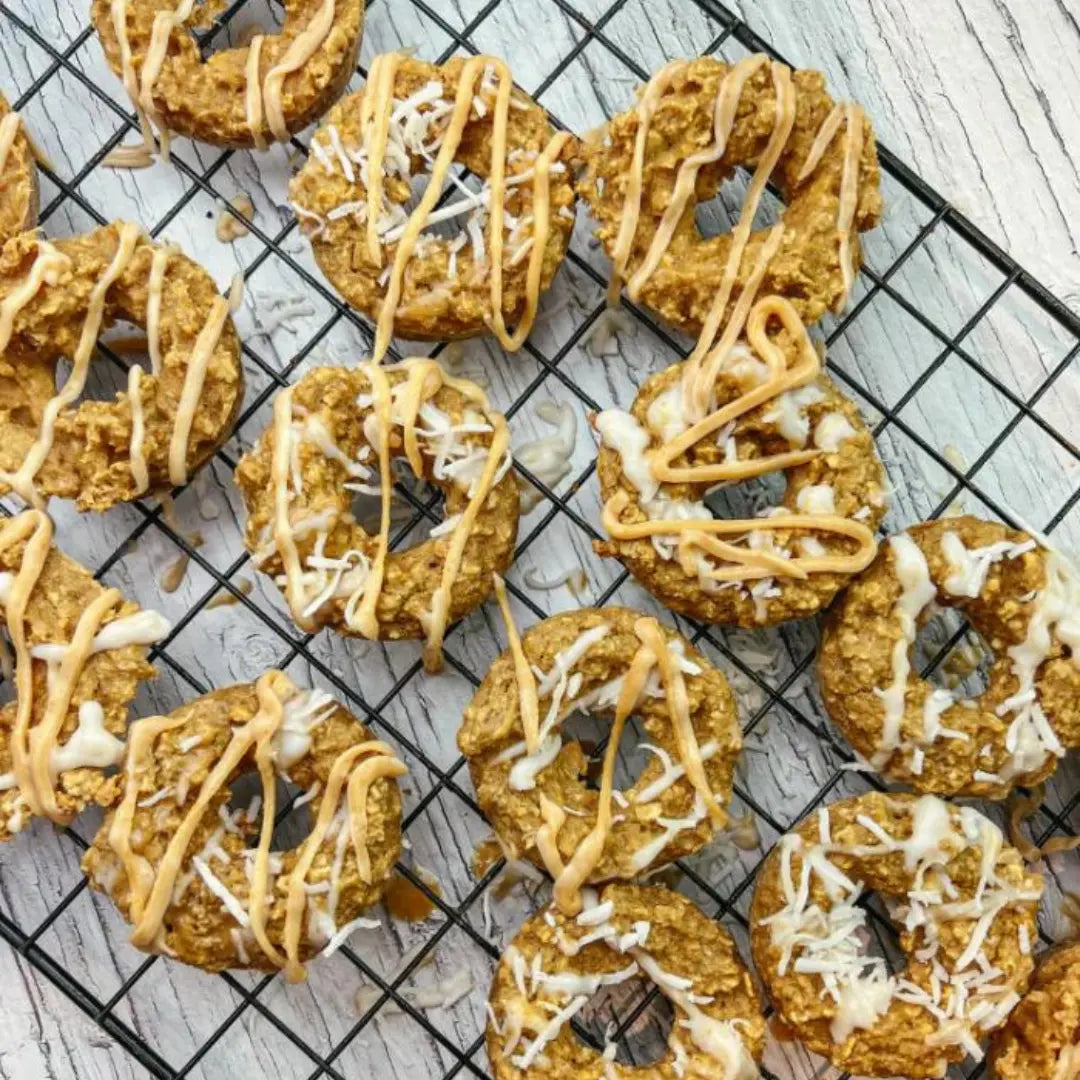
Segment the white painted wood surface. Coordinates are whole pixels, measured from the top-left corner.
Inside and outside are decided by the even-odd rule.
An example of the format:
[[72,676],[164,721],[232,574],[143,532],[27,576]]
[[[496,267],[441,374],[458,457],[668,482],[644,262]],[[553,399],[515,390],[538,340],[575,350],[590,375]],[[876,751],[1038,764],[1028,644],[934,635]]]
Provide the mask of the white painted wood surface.
[[[1079,297],[1080,145],[1077,10],[1065,0],[1037,4],[984,0],[879,4],[871,0],[759,0],[743,14],[797,64],[825,68],[834,89],[863,101],[887,143],[1066,299]],[[1010,432],[974,477],[984,494],[1040,525],[1050,520],[1078,484],[1077,461],[958,356],[947,357],[879,438],[895,492],[890,528],[920,520],[949,493],[953,478],[908,433],[913,432],[957,468],[976,461],[1004,429]],[[739,768],[739,785],[785,826],[833,774],[840,756],[765,694],[797,671],[785,699],[821,726],[826,724],[811,671],[801,667],[816,642],[812,625],[776,631],[715,634],[745,665],[704,643],[738,691],[745,723],[755,723]],[[908,301],[949,334],[959,329],[1002,281],[967,245],[940,228],[892,281],[900,299],[877,294],[830,353],[845,375],[890,407],[942,352],[942,343],[903,308]],[[331,1054],[357,1021],[362,978],[348,958],[314,964],[308,985],[289,988],[278,978],[225,1031],[191,1076],[308,1077],[314,1064],[266,1019],[273,1012],[320,1054]],[[0,1077],[100,1080],[146,1075],[125,1052],[12,950],[0,946]],[[676,358],[669,344],[642,325],[621,333],[610,355],[597,357],[581,342],[571,348],[511,420],[516,445],[549,432],[533,405],[548,396],[570,405],[578,419],[573,477],[595,458],[581,400],[559,378],[564,374],[600,405],[630,403],[637,383]],[[239,605],[201,611],[166,649],[204,688],[249,679],[288,655],[289,625],[276,590],[245,564],[235,575],[255,582],[251,600],[277,623],[278,633]],[[114,1010],[178,1070],[242,1001],[225,981],[158,960]],[[491,959],[464,932],[439,918],[357,934],[353,947],[377,974],[391,979],[414,949],[439,936],[433,962],[402,987],[431,983],[465,966],[476,984],[467,999],[427,1017],[451,1044],[470,1048],[482,1030]],[[1072,345],[1068,334],[1011,288],[964,342],[970,354],[1019,398],[1031,396]],[[38,945],[104,1002],[141,963],[110,904],[83,890],[41,937]],[[580,42],[584,31],[550,0],[505,0],[470,33],[476,47],[507,56],[521,85],[532,91]],[[0,852],[0,906],[30,934],[80,880],[77,847],[48,827],[36,826]],[[121,125],[116,114],[63,69],[49,77],[24,111],[60,176],[69,180]],[[630,0],[602,26],[610,41],[645,70],[708,46],[721,28],[689,0]],[[443,1076],[454,1057],[410,1018],[384,1008],[342,1051],[334,1066],[347,1076],[416,1080]],[[413,862],[433,872],[454,905],[471,893],[470,855],[488,829],[451,791],[441,790],[408,828]],[[455,729],[473,686],[452,668],[437,678],[414,676],[384,711],[385,718],[443,769],[455,768]],[[542,101],[573,128],[586,129],[629,104],[636,76],[601,43],[592,40],[544,92]],[[307,292],[296,274],[273,254],[253,275],[237,325],[267,365],[280,369],[323,327],[332,310],[322,295],[310,293],[310,311],[266,336],[258,329],[268,296]],[[193,564],[177,592],[163,593],[159,580],[179,549],[154,527],[104,577],[130,596],[178,620],[216,587],[210,574]],[[584,531],[558,513],[509,576],[546,612],[578,605],[566,589],[540,593],[525,584],[530,570],[549,575],[579,562],[588,574],[587,603],[618,578],[618,566],[596,560]],[[242,511],[225,462],[217,461],[179,499],[180,521],[207,539],[199,555],[221,573],[240,559]],[[102,214],[155,224],[192,184],[178,170],[161,165],[137,174],[95,169],[79,183],[79,193]],[[324,632],[311,643],[312,655],[374,705],[417,660],[417,647],[347,644]],[[266,155],[232,154],[212,176],[221,197],[246,190],[256,202],[258,227],[273,235],[288,222],[286,153],[277,148]],[[224,247],[213,236],[216,202],[198,191],[163,231],[226,282],[263,249],[254,235]],[[602,289],[580,269],[568,264],[547,296],[531,344],[550,358],[602,304]],[[405,44],[432,58],[453,45],[446,33],[407,0],[376,0],[370,9],[362,59]],[[95,568],[144,518],[135,507],[81,520],[64,505],[55,507],[63,547]],[[545,371],[529,352],[507,359],[486,340],[466,345],[464,367],[487,378],[494,402],[507,408]],[[890,181],[885,226],[866,241],[871,266],[883,272],[928,218],[925,210]],[[3,16],[0,6],[0,88],[17,99],[49,68],[49,57]],[[5,5],[63,50],[86,25],[86,0],[12,0]],[[503,640],[495,616],[487,610],[474,614],[448,641],[449,652],[468,670],[482,676]],[[1079,439],[1080,379],[1075,365],[1039,398],[1035,411],[1075,443]],[[1051,864],[1042,928],[1055,939],[1071,929],[1061,913],[1061,889],[1080,887],[1076,856],[1063,856]],[[137,701],[138,714],[169,710],[198,691],[162,661],[160,678]],[[736,851],[697,862],[700,872],[725,896],[763,853]],[[92,36],[72,55],[72,63],[126,108],[122,92]],[[766,1061],[779,1077],[833,1075],[794,1046],[772,1043]],[[520,888],[490,907],[497,941],[504,943],[534,904]],[[365,341],[349,323],[338,321],[311,359],[356,359]],[[68,199],[44,223],[50,236],[83,230],[92,220]],[[405,782],[407,812],[435,788],[435,778],[403,747],[413,775]],[[431,0],[448,24],[463,29],[483,7],[479,0]],[[596,527],[600,515],[594,477],[569,500],[574,512]],[[176,153],[200,171],[218,160],[217,152],[180,141]],[[1080,780],[1075,761],[1065,766],[1047,794],[1052,807]],[[581,220],[574,249],[601,273],[606,269]],[[228,448],[233,459],[269,419],[265,405]],[[1080,510],[1073,508],[1057,531],[1066,547],[1080,541]],[[655,612],[649,596],[624,583],[613,600]],[[284,246],[304,267],[314,268],[306,243],[293,232]],[[289,666],[296,679],[326,686],[323,674],[296,660]],[[267,375],[249,363],[249,402],[267,386]],[[522,522],[526,538],[552,509],[544,502]],[[592,20],[605,16],[607,0],[584,0],[580,9]],[[486,920],[478,900],[466,917],[481,934]],[[846,775],[834,793],[862,790],[860,779]],[[88,813],[75,830],[89,838],[98,820]],[[761,822],[764,849],[777,834]],[[871,421],[881,415],[856,392]],[[965,494],[963,504],[978,512],[978,496]],[[725,920],[745,948],[738,922]],[[535,617],[517,604],[523,626]]]

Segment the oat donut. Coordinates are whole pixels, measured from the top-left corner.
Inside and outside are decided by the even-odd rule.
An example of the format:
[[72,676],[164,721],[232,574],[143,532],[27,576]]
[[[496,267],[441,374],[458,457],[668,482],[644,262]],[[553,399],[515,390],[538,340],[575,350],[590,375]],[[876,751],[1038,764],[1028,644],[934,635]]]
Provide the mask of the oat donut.
[[[1020,853],[1006,844],[998,827],[969,806],[952,806],[935,797],[871,792],[821,808],[774,846],[758,875],[750,913],[752,959],[780,1016],[806,1046],[846,1072],[877,1077],[937,1078],[968,1055],[981,1060],[980,1040],[1001,1025],[1025,991],[1033,968],[1031,947],[1036,938],[1036,913],[1042,890],[1041,876],[1027,871]],[[884,960],[865,953],[870,928],[866,909],[855,903],[865,890],[885,897],[907,965],[901,973],[890,974]]]
[[[394,334],[410,339],[443,340],[494,333],[507,351],[519,348],[531,329],[540,293],[548,287],[565,253],[574,222],[574,191],[567,164],[574,149],[570,135],[553,131],[544,109],[513,88],[510,73],[502,60],[486,56],[452,60],[440,67],[394,53],[375,58],[364,89],[338,102],[312,140],[310,157],[291,183],[290,198],[323,272],[349,303],[378,321],[373,359],[381,360]],[[423,231],[426,227],[467,214],[463,229],[451,241]],[[456,161],[484,182],[480,195],[466,191],[449,170]],[[461,195],[436,211],[436,203],[448,178],[462,188]],[[428,182],[417,208],[407,213],[414,178],[427,174]]]
[[92,0],[91,17],[112,71],[121,79],[138,116],[146,155],[160,150],[168,158],[170,132],[218,146],[265,149],[269,141],[284,141],[317,120],[342,93],[356,68],[364,17],[363,0],[284,0],[284,21],[279,34],[258,34],[245,46],[220,50],[204,60],[194,31],[207,30],[226,6],[223,0],[197,4],[192,0]]
[[34,147],[24,128],[20,115],[12,110],[4,96],[0,93],[0,244],[23,231],[33,228],[37,221],[39,204],[39,190]]
[[[511,470],[508,427],[476,385],[450,376],[433,360],[414,357],[398,365],[315,369],[274,399],[274,422],[239,464],[235,473],[248,513],[244,540],[258,567],[281,583],[294,621],[305,631],[327,626],[344,635],[383,640],[424,638],[424,658],[429,671],[441,668],[441,647],[446,625],[476,608],[491,592],[491,573],[504,570],[512,560],[519,516],[519,490]],[[402,551],[389,551],[393,460],[405,460],[415,475],[438,487],[445,497],[444,519],[424,542]],[[382,495],[379,534],[369,534],[350,512],[356,491]]]
[[[0,252],[0,493],[11,491],[38,507],[48,495],[75,499],[80,510],[99,510],[184,483],[226,440],[244,395],[239,343],[226,301],[207,272],[174,248],[151,242],[134,223],[115,223],[78,237],[49,241],[27,233],[9,241]],[[126,388],[113,401],[80,401],[99,335],[118,320],[126,320],[146,329],[151,372],[132,364]],[[59,358],[71,359],[71,372],[58,391],[54,369]]]
[[1055,948],[1041,958],[1030,989],[992,1040],[990,1052],[990,1075],[993,1080],[1074,1080],[1080,1070],[1080,943]]
[[[917,525],[889,540],[872,565],[854,581],[825,622],[817,664],[825,705],[845,737],[882,775],[926,793],[1001,799],[1017,785],[1031,786],[1049,777],[1068,748],[1080,746],[1080,582],[1060,554],[1041,547],[1025,533],[967,516]],[[985,692],[970,701],[925,681],[912,666],[912,650],[919,625],[936,604],[958,608],[981,636],[994,658]]]
[[[764,1045],[765,1024],[756,990],[729,934],[686,898],[666,888],[608,885],[575,920],[552,908],[526,921],[500,959],[490,990],[486,1045],[495,1080],[568,1080],[676,1080],[683,1077],[708,1077],[717,1080],[756,1080]],[[600,988],[619,984],[637,976],[649,980],[672,1003],[674,1016],[665,1057],[648,1066],[629,1066],[615,1060],[615,1044],[609,1043],[601,1054],[579,1041],[568,1025]]]
[[[519,641],[500,582],[498,590],[511,647],[495,661],[465,712],[457,743],[467,759],[477,798],[507,853],[533,862],[553,876],[555,904],[572,916],[580,910],[582,884],[633,878],[700,849],[727,820],[734,764],[742,743],[733,700],[725,678],[679,634],[636,612],[616,607],[561,613],[530,628]],[[578,741],[564,742],[561,729],[563,718],[576,711],[596,712],[613,717],[599,792],[585,786],[586,761]],[[620,793],[613,786],[615,761],[625,721],[632,713],[640,717],[652,758],[630,788]]]
[[141,610],[115,590],[98,584],[90,572],[53,546],[54,524],[44,512],[29,510],[0,522],[0,603],[8,642],[2,642],[5,658],[12,663],[16,699],[0,708],[0,841],[8,840],[34,817],[45,817],[64,825],[89,804],[109,805],[118,793],[118,783],[105,770],[122,760],[128,709],[140,682],[153,676],[154,670],[146,661],[147,647],[167,634],[170,624],[157,612]]
[[[726,322],[744,292],[758,289],[787,297],[808,324],[844,304],[861,261],[858,233],[876,226],[881,213],[880,180],[872,127],[856,104],[833,104],[819,71],[793,71],[759,53],[730,65],[708,57],[668,63],[640,92],[637,104],[584,142],[581,152],[586,168],[577,188],[599,223],[597,234],[613,263],[611,297],[625,281],[629,298],[641,301],[674,326],[692,335]],[[754,170],[739,220],[731,232],[704,239],[695,221],[695,207],[713,197],[738,165]],[[776,187],[786,207],[776,227],[753,232],[753,221],[768,182]]]
[[[108,815],[81,864],[93,888],[108,893],[132,928],[131,944],[213,972],[229,968],[282,970],[291,983],[305,978],[304,962],[320,952],[333,952],[357,926],[377,925],[359,915],[382,896],[400,850],[400,797],[395,779],[407,771],[387,744],[373,740],[360,722],[322,690],[301,691],[280,671],[270,671],[255,682],[213,691],[166,715],[141,719],[132,725],[124,768],[122,800]],[[278,778],[304,788],[302,799],[310,804],[311,832],[296,848],[272,851]],[[260,807],[229,811],[230,785],[243,775],[257,773],[261,781]]]
[[[629,411],[605,410],[593,421],[601,440],[597,465],[604,505],[601,523],[611,540],[593,543],[599,555],[619,558],[643,586],[670,609],[704,622],[753,626],[806,617],[825,607],[850,576],[870,563],[876,549],[874,529],[884,512],[883,473],[871,436],[856,408],[821,371],[821,359],[791,304],[776,296],[759,299],[750,310],[744,343],[726,332],[710,351],[699,345],[689,359],[646,380]],[[712,488],[777,471],[783,471],[787,485],[780,505],[750,519],[716,519],[703,500]]]

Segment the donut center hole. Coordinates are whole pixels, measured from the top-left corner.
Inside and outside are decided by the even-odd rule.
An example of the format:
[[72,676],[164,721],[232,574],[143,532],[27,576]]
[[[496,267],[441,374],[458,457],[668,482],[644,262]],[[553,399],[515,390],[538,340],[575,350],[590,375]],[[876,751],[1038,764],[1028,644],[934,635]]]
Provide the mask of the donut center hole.
[[[694,215],[695,225],[700,236],[706,240],[730,232],[738,220],[745,201],[752,173],[740,167],[720,183],[714,179],[705,186],[705,197],[701,197],[695,206]],[[761,198],[754,222],[754,227],[759,229],[769,227],[778,221],[784,209],[782,201],[767,188]],[[702,185],[699,177],[699,193]]]
[[[415,476],[405,458],[392,458],[391,468],[395,483],[391,491],[390,522],[390,539],[400,548],[413,547],[427,539],[433,529],[442,523],[444,517],[445,499],[441,489],[424,478]],[[379,534],[382,501],[380,492],[354,492],[350,509],[356,522],[372,537]]]
[[[562,735],[564,742],[572,740],[579,743],[586,761],[585,769],[581,778],[587,788],[599,791],[604,759],[609,745],[613,715],[608,713],[598,714],[575,712],[566,718],[562,725]],[[643,771],[651,754],[641,745],[650,741],[639,716],[633,715],[627,719],[616,752],[614,776],[614,790],[621,791],[631,788]],[[618,813],[618,807],[613,805],[613,812]]]
[[221,26],[216,22],[229,7],[227,0],[197,0],[187,24],[187,29],[197,46],[204,62],[217,53],[231,49],[247,47],[256,34],[273,35],[280,33],[283,23],[283,6],[270,0],[249,0]]
[[913,663],[915,668],[933,686],[949,692],[957,699],[968,699],[976,697],[985,691],[988,685],[993,656],[982,638],[957,609],[933,607],[919,629],[914,646]]
[[[276,778],[275,799],[275,825],[271,841],[271,851],[285,851],[299,846],[310,833],[313,824],[309,801],[296,805],[305,795],[304,789],[280,776]],[[228,813],[235,818],[242,813],[246,821],[242,819],[239,824],[252,848],[257,845],[265,808],[261,779],[256,771],[241,774],[230,786],[230,796],[227,805]]]
[[674,1011],[670,1001],[654,987],[650,981],[639,976],[614,986],[602,987],[579,1012],[578,1019],[587,1039],[579,1031],[574,1032],[580,1041],[595,1048],[615,1043],[615,1062],[628,1067],[646,1067],[663,1060],[667,1053],[668,1039],[674,1023]]
[[[478,250],[473,250],[473,238],[477,230],[486,237],[487,209],[482,200],[486,185],[484,180],[455,161],[451,166],[437,201],[421,234],[422,237],[449,242],[461,250],[468,248],[477,256]],[[430,170],[426,168],[410,177],[410,197],[403,209],[409,215],[416,207],[430,184]],[[419,244],[422,253],[424,241],[420,239]]]
[[704,503],[716,519],[725,520],[758,518],[766,511],[779,505],[784,495],[786,487],[785,475],[781,472],[771,472],[759,476],[713,488],[704,498]]
[[[128,373],[130,366],[137,363],[146,374],[151,370],[145,330],[128,321],[118,321],[100,336],[87,371],[86,378],[76,402],[87,401],[113,402],[119,394],[127,391]],[[72,359],[63,355],[54,364],[54,382],[57,393],[65,386],[72,373],[73,365]]]

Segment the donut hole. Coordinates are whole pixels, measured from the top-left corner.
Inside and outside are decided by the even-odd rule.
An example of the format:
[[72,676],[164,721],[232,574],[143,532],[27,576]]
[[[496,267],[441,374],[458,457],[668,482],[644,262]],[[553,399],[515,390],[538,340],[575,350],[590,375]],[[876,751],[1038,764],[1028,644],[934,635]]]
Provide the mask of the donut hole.
[[956,608],[933,606],[920,626],[914,644],[914,666],[932,686],[946,690],[958,698],[974,698],[987,690],[993,657],[984,640]]
[[[696,204],[694,210],[695,226],[700,237],[704,240],[729,233],[737,221],[743,207],[752,173],[739,166],[732,174],[721,182],[714,180],[705,189],[708,197],[701,198]],[[784,210],[784,203],[770,191],[766,190],[762,197],[754,223],[756,228],[769,227],[778,221]]]
[[217,21],[229,6],[226,0],[202,0],[196,4],[186,25],[186,30],[198,48],[200,57],[204,62],[215,54],[235,48],[246,48],[255,34],[276,35],[282,30],[284,9],[282,5],[268,0],[250,0],[228,18],[223,29],[219,29]]
[[[275,790],[276,821],[271,842],[271,851],[285,851],[298,847],[310,833],[313,823],[309,802],[296,806],[298,799],[304,795],[304,789],[278,775]],[[239,811],[245,813],[251,823],[242,826],[252,845],[256,843],[261,827],[264,805],[261,779],[256,771],[242,773],[230,784],[227,811],[235,817]]]
[[[586,768],[582,779],[586,787],[592,790],[599,790],[604,758],[607,750],[614,714],[574,712],[562,723],[562,735],[564,742],[571,740],[578,742],[586,759]],[[638,715],[631,715],[625,724],[617,751],[614,776],[614,790],[621,791],[631,788],[643,771],[651,756],[649,751],[643,749],[642,744],[651,742]]]
[[[486,213],[481,213],[469,206],[473,196],[478,198],[485,185],[484,179],[458,162],[452,162],[438,200],[420,236],[450,242],[460,235],[465,236],[468,245],[467,221],[475,214],[482,230],[486,224]],[[430,171],[425,169],[410,176],[410,197],[403,207],[404,211],[410,215],[419,203],[427,189],[430,181]],[[449,216],[456,206],[461,212]]]
[[780,504],[786,489],[787,484],[784,472],[772,472],[734,483],[716,487],[709,491],[703,501],[715,518],[723,520],[757,518],[764,512]]
[[[432,531],[444,518],[445,498],[443,491],[423,477],[416,477],[405,458],[393,458],[391,464],[395,480],[391,493],[390,526],[391,541],[404,541],[398,547],[412,547],[426,540]],[[379,532],[382,499],[380,493],[354,492],[350,507],[353,517],[369,536],[376,536]],[[430,513],[424,512],[420,507],[430,507]],[[407,528],[404,538],[399,534]]]
[[628,1067],[647,1067],[663,1060],[667,1053],[669,1036],[674,1024],[674,1010],[670,1001],[647,979],[637,976],[617,985],[601,988],[579,1012],[580,1030],[575,1030],[575,1035],[583,1044],[595,1049],[613,1041],[616,1045],[615,1062]]
[[[82,390],[75,402],[95,401],[112,403],[119,394],[126,391],[128,376],[124,361],[117,357],[117,362],[113,362],[100,353],[98,361],[90,364]],[[55,362],[54,373],[55,388],[59,393],[71,375],[72,363],[69,357],[61,357]],[[148,369],[147,363],[142,364],[144,371]],[[132,361],[137,362],[139,358],[132,356]]]

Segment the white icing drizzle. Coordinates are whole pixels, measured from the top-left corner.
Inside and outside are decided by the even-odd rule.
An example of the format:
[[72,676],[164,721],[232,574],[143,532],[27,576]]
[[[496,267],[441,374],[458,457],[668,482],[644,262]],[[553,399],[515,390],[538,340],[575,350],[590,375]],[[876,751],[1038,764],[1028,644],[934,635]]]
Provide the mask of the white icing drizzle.
[[941,541],[941,552],[951,571],[942,584],[944,591],[951,595],[973,598],[981,594],[991,567],[1003,559],[1014,559],[1038,547],[1034,538],[1020,543],[1003,541],[972,549],[967,548],[959,535],[950,530],[943,533]]
[[19,131],[21,122],[20,115],[16,112],[12,111],[5,114],[0,120],[0,174],[5,169],[8,157],[13,147],[15,139]]
[[[0,525],[0,552],[24,542],[21,563],[13,576],[5,577],[2,600],[7,630],[15,656],[16,713],[10,736],[12,771],[4,788],[19,788],[20,800],[34,814],[62,823],[70,818],[57,802],[56,783],[61,773],[82,767],[103,767],[117,763],[123,744],[106,730],[103,709],[97,701],[85,700],[78,705],[78,726],[63,745],[58,744],[80,678],[89,658],[98,652],[155,641],[168,630],[168,624],[155,612],[139,612],[104,623],[110,611],[123,601],[117,589],[102,590],[81,612],[71,641],[63,645],[27,644],[27,608],[50,554],[53,535],[52,519],[39,510],[28,510]],[[36,710],[34,662],[46,664],[45,699]]]
[[[821,979],[821,995],[835,1004],[831,1032],[834,1043],[841,1046],[858,1030],[870,1030],[897,1000],[925,1009],[939,1025],[927,1043],[932,1046],[962,1045],[977,1061],[983,1056],[976,1034],[996,1027],[1020,999],[1016,991],[987,960],[982,947],[997,917],[1007,911],[1024,920],[1041,897],[1041,888],[1023,890],[1000,879],[996,872],[1004,850],[1001,830],[971,807],[954,808],[933,796],[923,796],[911,804],[911,834],[905,841],[893,837],[869,814],[858,815],[856,822],[875,837],[877,844],[844,845],[833,841],[829,809],[818,810],[818,841],[809,843],[798,833],[787,834],[779,844],[779,881],[785,906],[761,920],[780,954],[775,975],[783,977],[789,970]],[[902,976],[889,974],[883,958],[865,955],[862,937],[868,920],[865,909],[856,905],[864,886],[851,880],[830,858],[839,854],[863,859],[902,853],[906,870],[914,883],[892,915],[906,932],[917,936],[911,965]],[[972,847],[980,852],[980,879],[971,897],[960,898],[945,869],[952,858]],[[943,932],[954,941],[956,922],[969,922],[965,948],[948,966],[939,951]],[[811,885],[816,878],[827,894],[828,907],[811,902]]]

